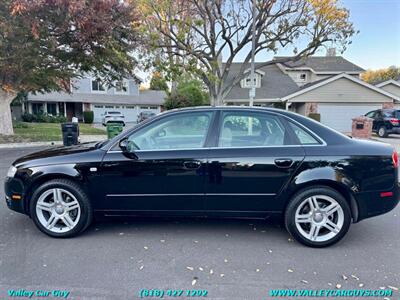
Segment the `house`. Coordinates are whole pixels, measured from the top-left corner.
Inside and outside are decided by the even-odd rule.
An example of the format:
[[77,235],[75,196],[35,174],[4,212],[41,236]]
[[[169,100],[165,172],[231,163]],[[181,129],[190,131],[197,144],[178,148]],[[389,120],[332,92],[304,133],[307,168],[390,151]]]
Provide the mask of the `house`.
[[[385,85],[386,89],[382,86],[376,86],[365,82],[360,79],[360,74],[365,70],[340,56],[330,55],[328,56],[313,56],[299,60],[295,62],[279,63],[283,57],[276,57],[267,65],[260,63],[255,63],[255,75],[256,95],[254,99],[254,106],[270,106],[278,103],[283,104],[287,109],[307,116],[311,113],[319,113],[322,123],[342,132],[351,132],[351,119],[357,116],[363,115],[372,110],[379,108],[393,107],[395,103],[400,102],[400,94],[393,91],[400,86],[392,83]],[[225,98],[224,103],[228,105],[249,105],[249,88],[251,88],[250,65],[245,69],[245,78],[236,84]],[[242,67],[242,63],[234,63],[231,67],[227,82],[229,84]]]
[[389,79],[391,80],[384,81],[376,84],[376,86],[392,94],[400,97],[400,76],[397,80]]
[[71,93],[59,92],[28,94],[24,108],[23,106],[24,111],[34,114],[45,113],[53,115],[64,115],[70,121],[74,116],[81,120],[83,119],[83,111],[94,111],[94,122],[101,122],[103,114],[107,111],[119,111],[124,114],[126,122],[136,122],[138,114],[142,111],[151,111],[156,113],[160,112],[166,95],[164,91],[145,90],[143,91],[139,90],[140,79],[134,78],[115,82],[114,87],[106,87],[99,79],[88,76],[83,78],[74,79],[71,85]]

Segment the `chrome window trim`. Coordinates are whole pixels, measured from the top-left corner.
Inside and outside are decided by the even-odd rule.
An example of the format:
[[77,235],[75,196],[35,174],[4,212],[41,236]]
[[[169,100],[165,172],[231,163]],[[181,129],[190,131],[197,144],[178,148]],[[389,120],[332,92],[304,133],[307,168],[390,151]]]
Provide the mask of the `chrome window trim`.
[[[321,141],[321,144],[313,144],[283,145],[259,146],[254,146],[232,147],[208,147],[194,148],[160,149],[136,150],[135,153],[146,152],[174,151],[181,150],[190,150],[223,149],[242,149],[246,148],[250,149],[257,148],[265,148],[288,147],[321,147],[327,146],[327,142],[323,139],[313,131],[299,122],[295,120],[290,117],[285,115],[278,112],[270,111],[264,111],[260,109],[253,110],[254,111],[262,112],[264,113],[276,115],[294,123],[302,128],[306,131],[310,133],[320,141]],[[110,150],[120,142],[118,141],[111,145],[107,151],[107,153],[122,153],[122,150]],[[152,120],[153,121],[148,123],[150,124],[161,118],[159,117]],[[144,126],[139,126],[138,130],[146,125],[147,124],[143,124]],[[209,111],[213,112],[215,110],[211,108]],[[181,112],[174,112],[172,114],[178,114]],[[126,134],[122,137],[124,138],[129,134]],[[219,108],[219,110],[223,110],[223,108]],[[203,110],[208,111],[207,108]]]

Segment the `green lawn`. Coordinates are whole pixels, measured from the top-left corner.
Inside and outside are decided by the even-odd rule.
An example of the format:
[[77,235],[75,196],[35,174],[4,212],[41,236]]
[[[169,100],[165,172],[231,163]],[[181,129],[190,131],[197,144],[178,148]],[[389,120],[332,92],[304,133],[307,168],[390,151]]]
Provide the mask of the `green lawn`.
[[[57,123],[33,123],[19,122],[14,124],[14,136],[0,136],[0,143],[24,142],[43,141],[62,141],[61,128],[61,124]],[[79,124],[80,131],[80,135],[104,135],[106,134],[105,130],[100,129],[92,127],[92,125],[88,124]]]

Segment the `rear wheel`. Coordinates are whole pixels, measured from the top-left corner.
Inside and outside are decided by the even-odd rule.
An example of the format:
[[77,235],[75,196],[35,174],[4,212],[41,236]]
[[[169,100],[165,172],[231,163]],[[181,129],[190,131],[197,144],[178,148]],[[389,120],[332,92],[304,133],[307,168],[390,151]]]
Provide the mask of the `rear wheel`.
[[342,239],[349,229],[351,222],[351,214],[349,206],[347,202],[341,194],[331,188],[323,187],[311,187],[299,192],[293,197],[288,206],[285,213],[285,225],[290,234],[298,241],[306,246],[315,247],[324,247],[332,245]]
[[388,136],[388,134],[387,130],[385,126],[381,126],[378,130],[378,136],[384,138]]
[[36,226],[43,232],[52,237],[71,237],[78,234],[87,228],[90,224],[92,220],[92,209],[88,198],[85,193],[79,185],[72,181],[63,179],[56,179],[43,184],[34,192],[30,205],[30,210],[32,218]]

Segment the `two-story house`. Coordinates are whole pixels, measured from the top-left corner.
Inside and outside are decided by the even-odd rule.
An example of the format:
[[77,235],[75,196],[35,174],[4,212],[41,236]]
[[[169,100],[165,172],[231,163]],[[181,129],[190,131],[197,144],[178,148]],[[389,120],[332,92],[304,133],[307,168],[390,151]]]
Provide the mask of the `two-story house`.
[[113,87],[109,87],[102,83],[99,79],[88,76],[87,77],[76,79],[71,82],[71,93],[60,92],[29,94],[23,110],[33,114],[45,113],[53,115],[63,115],[70,121],[73,117],[77,117],[81,121],[83,117],[83,111],[94,111],[94,122],[101,122],[103,116],[106,111],[119,111],[124,114],[126,122],[136,122],[138,114],[142,111],[151,111],[156,113],[160,112],[166,95],[164,91],[144,90],[139,90],[140,79],[136,78],[125,79],[119,82],[115,82]]
[[[313,56],[293,62],[283,63],[274,62],[283,57],[275,57],[268,66],[264,66],[260,63],[255,63],[256,87],[256,96],[254,100],[254,105],[261,106],[269,106],[275,103],[283,103],[287,109],[307,116],[311,113],[320,113],[321,122],[344,133],[351,131],[352,118],[363,115],[372,110],[384,107],[393,107],[394,103],[400,101],[400,96],[395,94],[384,88],[366,83],[360,79],[360,74],[365,70],[340,56],[330,53],[330,56]],[[249,105],[249,88],[251,87],[250,68],[246,68],[245,78],[233,87],[229,94],[225,97],[224,102],[229,105]],[[240,70],[242,63],[236,63],[231,66],[231,70],[226,83],[228,84]]]

